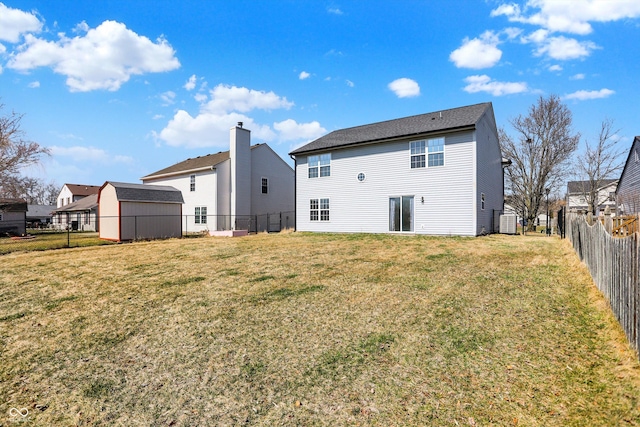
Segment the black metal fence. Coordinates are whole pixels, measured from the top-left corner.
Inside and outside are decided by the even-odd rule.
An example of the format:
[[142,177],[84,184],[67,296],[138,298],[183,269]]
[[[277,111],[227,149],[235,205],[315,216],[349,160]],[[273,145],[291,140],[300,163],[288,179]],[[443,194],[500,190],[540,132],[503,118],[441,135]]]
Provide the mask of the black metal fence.
[[182,215],[183,234],[205,231],[246,230],[250,233],[267,232],[279,232],[286,229],[293,229],[295,224],[295,214],[294,211],[283,212],[244,216],[218,215]]

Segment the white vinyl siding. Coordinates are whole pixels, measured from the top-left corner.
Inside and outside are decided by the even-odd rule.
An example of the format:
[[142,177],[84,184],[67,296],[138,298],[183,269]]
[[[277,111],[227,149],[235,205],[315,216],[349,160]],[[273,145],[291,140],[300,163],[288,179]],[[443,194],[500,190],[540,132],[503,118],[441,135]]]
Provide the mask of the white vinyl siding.
[[[184,201],[182,208],[184,213],[184,217],[182,221],[182,227],[185,232],[200,231],[209,228],[207,224],[195,223],[195,206],[207,206],[209,215],[215,214],[218,210],[216,194],[218,168],[210,171],[199,172],[197,176],[197,181],[200,191],[191,191],[191,178],[192,174],[187,174],[146,181],[143,183],[154,185],[164,185],[171,186],[181,191]],[[204,189],[212,189],[209,191],[204,191]],[[225,214],[229,215],[228,210]]]
[[[502,163],[502,157],[498,142],[498,138],[492,116],[486,114],[478,121],[476,133],[476,158],[474,165],[476,176],[476,234],[487,233],[494,231],[492,223],[494,211],[502,211],[504,202],[504,189]],[[485,196],[485,205],[483,211],[481,197],[482,192]]]
[[[370,145],[333,151],[331,155],[331,175],[322,179],[308,179],[307,156],[298,156],[297,161],[297,229],[303,231],[362,232],[389,233],[389,198],[404,195],[414,195],[414,232],[435,235],[476,235],[475,218],[475,198],[477,194],[475,186],[475,161],[473,132],[469,131],[445,136],[446,162],[444,166],[429,168],[412,168],[409,159],[409,140]],[[309,200],[321,194],[331,200],[331,223],[310,222]],[[359,173],[364,173],[367,179],[360,182],[357,178]]]
[[[283,213],[283,225],[287,225],[286,211],[290,217],[288,225],[293,228],[294,194],[294,170],[265,143],[259,146],[251,149],[252,157],[251,165],[252,175],[257,178],[252,180],[251,199],[251,209],[252,215],[261,215],[268,214]],[[268,191],[267,195],[263,193],[263,183],[262,179],[267,179]]]

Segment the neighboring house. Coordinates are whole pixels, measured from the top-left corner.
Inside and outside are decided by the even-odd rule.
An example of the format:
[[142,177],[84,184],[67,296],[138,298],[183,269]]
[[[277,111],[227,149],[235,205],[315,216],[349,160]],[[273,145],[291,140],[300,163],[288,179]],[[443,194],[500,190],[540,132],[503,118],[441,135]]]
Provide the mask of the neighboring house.
[[[97,194],[100,187],[94,185],[72,184],[63,184],[63,186],[57,198],[56,208],[59,209],[78,201],[88,196]],[[54,216],[53,221],[54,227],[60,229],[65,229],[70,222],[59,222],[59,218],[64,220],[65,216]]]
[[34,228],[44,228],[49,227],[52,223],[52,218],[53,212],[57,207],[53,205],[28,205],[26,217],[27,223],[29,227]]
[[90,185],[74,184],[64,184],[57,198],[57,208],[60,208],[70,204],[90,195],[97,194],[101,186]]
[[100,238],[115,241],[126,241],[142,239],[152,239],[178,237],[182,237],[182,211],[183,197],[180,191],[175,187],[114,182],[107,181],[100,189],[98,195],[100,230]]
[[[586,212],[589,210],[587,194],[589,191],[589,181],[569,181],[567,185],[567,191],[566,202],[567,210],[581,211]],[[616,204],[614,195],[616,191],[618,183],[618,179],[603,179],[597,193],[597,205],[595,214],[598,216],[602,214],[608,205],[614,214],[616,210]]]
[[620,178],[618,186],[616,190],[616,199],[618,206],[618,212],[627,215],[640,213],[640,136],[636,136],[632,145]]
[[290,153],[295,158],[296,172],[296,229],[302,231],[401,233],[474,236],[495,231],[493,224],[494,211],[502,211],[504,199],[504,167],[507,162],[501,156],[492,103],[473,105],[334,131]]
[[250,131],[239,125],[230,129],[230,150],[185,160],[141,178],[144,184],[165,185],[173,186],[182,192],[185,203],[183,208],[185,232],[212,230],[248,230],[252,223],[255,227],[256,216],[284,212],[294,212],[294,170],[266,144],[250,145]]
[[21,199],[12,199],[0,198],[0,236],[8,235],[17,236],[21,236],[26,234],[26,222],[27,202]]
[[99,231],[98,222],[98,198],[97,194],[92,194],[62,207],[54,210],[53,215],[54,227],[58,229],[65,229],[69,228],[73,230],[84,231]]

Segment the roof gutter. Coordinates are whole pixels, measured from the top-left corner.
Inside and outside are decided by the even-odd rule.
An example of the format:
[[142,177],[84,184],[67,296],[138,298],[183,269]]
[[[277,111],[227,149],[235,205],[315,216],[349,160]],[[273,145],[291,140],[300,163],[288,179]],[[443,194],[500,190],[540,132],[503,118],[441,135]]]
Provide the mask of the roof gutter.
[[197,168],[193,169],[177,171],[165,173],[163,174],[151,175],[140,178],[142,181],[162,178],[185,174],[189,173],[207,171],[211,170],[215,170],[217,168],[214,166],[207,166],[205,167]]

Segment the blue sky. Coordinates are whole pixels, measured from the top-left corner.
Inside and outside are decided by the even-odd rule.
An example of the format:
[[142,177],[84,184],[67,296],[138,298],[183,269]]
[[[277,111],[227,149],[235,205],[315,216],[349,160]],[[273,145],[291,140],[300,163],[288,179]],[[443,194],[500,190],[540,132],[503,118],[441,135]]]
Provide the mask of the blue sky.
[[28,138],[50,148],[53,155],[26,173],[58,184],[71,183],[100,185],[106,181],[140,182],[138,178],[188,158],[228,150],[229,128],[241,120],[252,133],[252,143],[265,142],[290,163],[289,151],[332,130],[488,101],[493,103],[498,126],[508,127],[509,119],[526,112],[540,95],[558,94],[574,113],[574,129],[593,141],[604,118],[614,119],[621,143],[626,149],[640,132],[640,117],[637,101],[640,97],[640,2],[636,0],[420,1],[218,1],[112,0],[108,1],[0,0],[0,95],[4,114],[11,110],[25,114],[21,125]]

